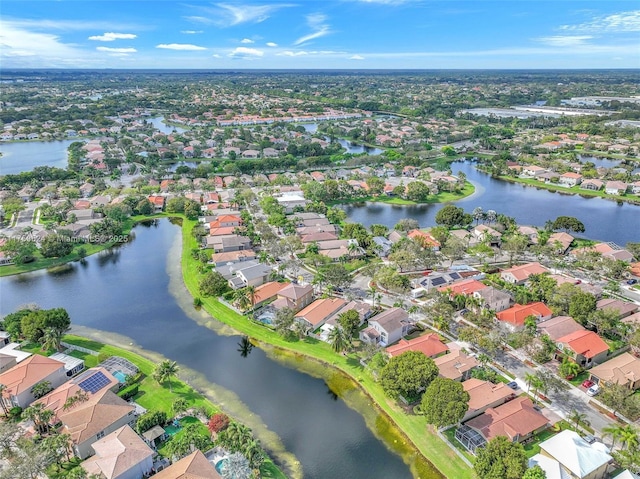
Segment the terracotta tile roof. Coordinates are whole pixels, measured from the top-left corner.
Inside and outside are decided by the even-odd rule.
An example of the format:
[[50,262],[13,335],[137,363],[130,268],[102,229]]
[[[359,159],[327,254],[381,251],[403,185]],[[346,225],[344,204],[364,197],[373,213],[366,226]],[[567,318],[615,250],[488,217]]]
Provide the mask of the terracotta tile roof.
[[487,287],[486,285],[474,279],[466,279],[461,281],[455,282],[449,285],[438,288],[438,291],[443,292],[451,292],[451,294],[459,294],[470,295],[477,291],[478,291]]
[[542,322],[538,324],[538,330],[542,333],[547,335],[554,341],[573,332],[586,330],[583,326],[578,323],[572,318],[568,316],[559,316]]
[[440,242],[435,239],[431,234],[417,229],[407,232],[407,237],[416,240],[424,242],[427,245],[437,247],[441,247]]
[[495,408],[490,408],[483,414],[467,422],[466,425],[479,431],[488,441],[497,436],[505,436],[512,440],[525,436],[543,427],[548,424],[548,420],[541,413],[534,409],[532,401],[527,397],[520,397]]
[[600,354],[609,350],[607,343],[605,342],[593,331],[584,330],[571,333],[558,339],[557,342],[564,344],[576,353],[584,356],[587,358],[592,358]]
[[440,376],[455,380],[459,378],[466,372],[479,365],[476,359],[467,355],[459,350],[453,350],[449,353],[439,357],[435,358],[434,361],[439,370]]
[[77,444],[83,443],[120,419],[128,415],[135,410],[134,406],[129,404],[108,389],[103,389],[90,397],[88,401],[79,403],[67,410],[59,413],[59,417],[63,424],[63,432],[71,435],[72,440]]
[[481,410],[497,402],[504,402],[508,398],[515,394],[506,384],[501,382],[497,384],[475,378],[471,378],[466,381],[462,382],[464,390],[469,393],[470,398],[469,403],[469,411],[476,411]]
[[97,454],[81,463],[81,466],[86,470],[88,474],[95,474],[106,479],[114,479],[122,477],[128,471],[146,461],[153,456],[154,452],[127,424],[108,435],[92,444],[92,447]]
[[313,286],[309,285],[303,286],[289,283],[286,287],[279,291],[278,296],[287,298],[291,299],[295,301],[303,297],[313,291]]
[[522,265],[513,267],[502,271],[501,276],[507,273],[511,273],[515,277],[517,281],[521,281],[525,280],[534,274],[540,274],[549,272],[549,270],[537,262],[533,262]]
[[183,458],[162,471],[153,476],[154,479],[221,479],[221,477],[211,463],[207,459],[201,451],[197,450],[195,452]]
[[291,283],[268,282],[256,288],[254,298],[254,305],[257,305],[274,297],[284,288],[288,286]]
[[434,333],[430,333],[410,340],[409,341],[402,339],[395,345],[386,348],[386,351],[393,357],[408,351],[418,351],[424,353],[427,357],[431,357],[446,353],[449,349],[440,339],[438,335]]
[[60,369],[64,369],[64,363],[38,354],[34,354],[10,369],[0,374],[0,384],[7,386],[3,396],[13,395],[16,396],[25,391],[31,389],[34,385],[43,380],[56,371]]
[[324,299],[319,299],[315,301],[296,314],[296,317],[304,319],[314,327],[315,327],[343,307],[346,303],[345,301],[339,298],[328,298]]
[[508,323],[518,327],[524,326],[525,320],[528,316],[534,316],[538,318],[550,316],[554,313],[542,302],[536,302],[526,305],[516,304],[512,307],[496,314],[497,320]]

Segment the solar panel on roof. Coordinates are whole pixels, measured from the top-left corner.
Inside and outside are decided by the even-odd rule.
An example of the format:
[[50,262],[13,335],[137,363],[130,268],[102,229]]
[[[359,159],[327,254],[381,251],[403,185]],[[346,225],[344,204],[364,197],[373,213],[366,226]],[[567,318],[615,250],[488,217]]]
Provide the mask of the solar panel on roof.
[[458,273],[454,272],[449,274],[450,278],[455,279],[460,279],[461,277]]
[[438,278],[433,278],[431,281],[433,286],[438,286],[445,283],[446,282],[444,278],[440,277],[436,277]]
[[110,380],[100,371],[98,371],[90,377],[84,380],[77,385],[86,392],[95,393],[100,390],[107,385],[110,384]]

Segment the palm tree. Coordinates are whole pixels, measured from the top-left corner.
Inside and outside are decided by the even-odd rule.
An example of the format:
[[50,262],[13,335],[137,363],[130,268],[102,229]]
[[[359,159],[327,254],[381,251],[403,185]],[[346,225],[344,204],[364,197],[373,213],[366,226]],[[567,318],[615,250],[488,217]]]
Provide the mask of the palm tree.
[[177,415],[187,410],[188,406],[188,405],[187,401],[183,398],[177,398],[172,404],[172,409],[174,414]]
[[618,424],[612,424],[608,426],[605,426],[602,430],[605,436],[610,436],[612,439],[612,449],[614,448],[617,439],[622,439],[624,432],[625,426]]
[[631,449],[635,449],[639,444],[638,430],[630,424],[623,427],[622,432],[620,439],[622,444],[624,444],[627,450]]
[[329,335],[329,339],[332,346],[332,349],[336,352],[343,352],[348,346],[349,340],[344,333],[342,329],[338,327],[334,327],[331,331]]
[[371,295],[372,299],[372,308],[375,308],[376,297],[377,295],[377,291],[375,288],[371,287],[370,286],[368,293]]
[[566,358],[562,362],[559,368],[559,372],[567,379],[572,378],[576,376],[580,373],[581,367],[576,363]]
[[530,390],[531,386],[534,382],[536,378],[535,374],[529,373],[525,373],[525,379],[524,377],[527,387],[527,389]]
[[480,353],[477,357],[477,360],[479,364],[483,367],[487,365],[490,361],[491,359],[488,355],[484,353]]
[[574,409],[571,414],[567,419],[573,422],[574,422],[576,429],[581,425],[579,424],[587,425],[590,423],[587,419],[587,415],[578,411]]
[[31,389],[31,394],[37,399],[41,398],[53,389],[49,381],[42,381],[35,384]]
[[256,287],[252,285],[248,285],[245,289],[249,300],[250,301],[250,305],[252,309],[255,308],[256,294]]
[[154,378],[160,383],[167,381],[169,384],[170,390],[172,393],[172,387],[171,378],[177,375],[179,367],[175,361],[167,360],[163,360],[156,368],[154,374]]
[[34,403],[33,405],[25,409],[22,414],[28,419],[33,421],[37,431],[42,434],[48,431],[49,427],[49,421],[55,416],[54,412],[50,410],[45,408],[44,404],[40,403]]
[[244,311],[251,305],[249,297],[246,288],[242,288],[235,291],[233,295],[234,301],[233,299],[234,304],[238,306],[238,308]]
[[48,328],[44,333],[39,342],[42,344],[42,350],[47,351],[53,349],[60,352],[60,344],[64,335],[64,332],[58,329],[54,328]]

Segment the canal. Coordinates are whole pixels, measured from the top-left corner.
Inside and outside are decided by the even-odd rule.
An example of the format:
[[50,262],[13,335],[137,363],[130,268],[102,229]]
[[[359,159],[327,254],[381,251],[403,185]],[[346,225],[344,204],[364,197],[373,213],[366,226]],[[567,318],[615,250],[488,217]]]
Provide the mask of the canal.
[[[230,391],[273,432],[279,437],[284,448],[300,461],[305,479],[351,478],[356,479],[412,478],[409,467],[368,429],[363,416],[343,402],[340,390],[331,390],[325,381],[303,373],[276,360],[259,348],[254,348],[245,358],[238,352],[240,337],[221,335],[195,321],[189,297],[182,283],[178,265],[180,257],[180,228],[164,218],[150,225],[139,225],[134,230],[134,239],[122,247],[87,258],[83,263],[74,263],[56,273],[43,271],[0,278],[0,313],[4,315],[27,303],[36,303],[43,308],[64,307],[69,311],[73,323],[128,337],[143,349],[157,352],[204,376],[214,389],[220,387]],[[424,479],[441,477],[435,470]],[[360,392],[360,404],[367,404],[367,398]],[[239,417],[241,421],[251,419]]]

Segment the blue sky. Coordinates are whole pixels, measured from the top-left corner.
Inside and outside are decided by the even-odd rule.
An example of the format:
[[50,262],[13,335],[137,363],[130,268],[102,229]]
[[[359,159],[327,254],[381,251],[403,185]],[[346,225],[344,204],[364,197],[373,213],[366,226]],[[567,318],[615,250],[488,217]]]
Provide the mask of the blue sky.
[[3,0],[0,15],[0,64],[2,68],[175,68],[234,69],[313,68],[320,69],[557,68],[640,68],[640,4],[636,1],[594,0],[507,0],[495,1],[359,0],[205,1],[197,0],[174,1],[130,0],[126,1],[78,0],[43,1]]

